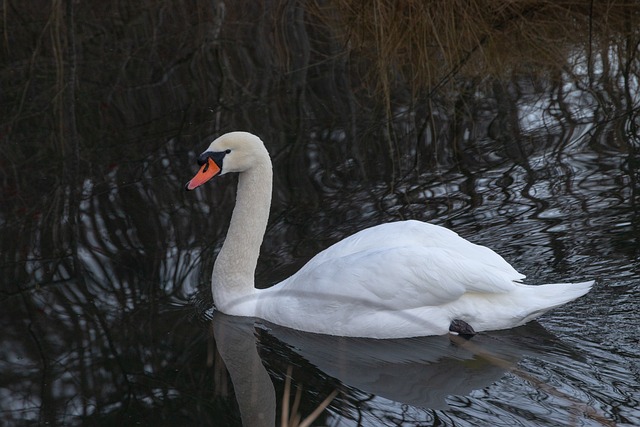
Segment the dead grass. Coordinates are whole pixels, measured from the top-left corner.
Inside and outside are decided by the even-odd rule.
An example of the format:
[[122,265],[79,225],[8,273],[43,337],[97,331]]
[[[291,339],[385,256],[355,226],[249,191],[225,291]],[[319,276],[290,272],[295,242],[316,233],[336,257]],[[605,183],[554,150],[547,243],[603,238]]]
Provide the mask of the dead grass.
[[399,2],[387,0],[365,1],[334,0],[316,11],[337,30],[337,34],[353,54],[366,59],[361,67],[365,80],[386,94],[396,85],[409,83],[414,90],[439,88],[459,77],[486,75],[501,76],[524,70],[530,71],[534,66],[538,69],[563,69],[571,53],[582,52],[587,56],[602,44],[609,44],[614,39],[621,39],[638,34],[638,26],[629,24],[640,17],[640,3],[620,1],[539,0],[437,1],[410,0]]

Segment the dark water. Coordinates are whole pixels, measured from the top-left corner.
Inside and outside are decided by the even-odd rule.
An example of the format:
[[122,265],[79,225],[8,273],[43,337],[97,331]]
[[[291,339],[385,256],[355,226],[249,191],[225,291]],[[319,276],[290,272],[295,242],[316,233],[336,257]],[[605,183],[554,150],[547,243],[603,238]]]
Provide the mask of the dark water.
[[[479,38],[453,63],[442,40],[429,62],[429,79],[418,73],[419,57],[407,69],[403,45],[382,55],[367,43],[368,27],[339,31],[351,18],[339,2],[189,3],[4,2],[0,144],[0,337],[0,417],[3,425],[237,425],[269,425],[282,418],[283,405],[306,417],[336,389],[338,393],[315,425],[488,425],[640,425],[639,261],[640,117],[638,9],[634,6],[597,8],[551,9],[542,1],[494,26],[498,33]],[[239,129],[254,132],[264,140],[274,160],[274,203],[257,273],[257,285],[266,287],[292,273],[318,251],[360,229],[387,221],[414,218],[446,226],[474,242],[492,247],[535,283],[597,279],[593,292],[520,329],[479,334],[467,343],[439,337],[381,341],[318,336],[222,315],[213,311],[208,276],[225,234],[234,200],[235,178],[226,177],[188,194],[181,187],[196,171],[195,156],[208,145],[209,136]],[[478,66],[499,59],[498,70]]]

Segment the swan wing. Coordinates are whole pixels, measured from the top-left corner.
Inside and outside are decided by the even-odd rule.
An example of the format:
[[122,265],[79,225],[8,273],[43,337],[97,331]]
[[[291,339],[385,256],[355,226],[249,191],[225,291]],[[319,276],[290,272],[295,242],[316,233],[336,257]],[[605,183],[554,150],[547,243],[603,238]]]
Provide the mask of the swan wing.
[[467,292],[488,293],[504,293],[515,289],[514,277],[508,273],[484,263],[480,260],[466,258],[457,253],[447,249],[428,247],[409,247],[382,248],[365,250],[323,262],[316,263],[300,271],[285,282],[278,291],[290,295],[298,294],[299,298],[317,300],[313,303],[322,306],[336,301],[349,305],[361,305],[383,310],[403,310],[428,306],[441,306],[454,301]]
[[[454,259],[441,267],[445,268],[458,266],[464,268],[459,262],[482,264],[483,271],[490,267],[494,271],[501,271],[509,275],[511,280],[520,281],[526,277],[519,273],[497,253],[486,247],[472,243],[447,228],[419,221],[410,220],[384,224],[365,229],[340,241],[316,255],[301,269],[300,273],[315,269],[320,265],[326,262],[334,262],[350,255],[361,254],[361,259],[366,259],[366,253],[374,253],[378,250],[388,250],[388,256],[393,257],[392,251],[398,248],[414,248],[407,251],[415,251],[415,255],[408,258],[404,264],[414,262],[419,265],[425,260],[429,258],[429,254],[419,254],[420,250],[425,248],[434,249],[433,254],[436,258],[440,256],[451,256],[458,259],[459,263]],[[440,268],[441,273],[448,273]],[[391,267],[391,262],[385,263]]]

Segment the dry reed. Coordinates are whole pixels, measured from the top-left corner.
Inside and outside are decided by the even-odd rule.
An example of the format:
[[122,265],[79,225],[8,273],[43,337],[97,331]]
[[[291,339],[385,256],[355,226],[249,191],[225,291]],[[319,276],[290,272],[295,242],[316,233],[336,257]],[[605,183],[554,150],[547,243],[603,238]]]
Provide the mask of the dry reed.
[[293,403],[290,408],[291,379],[292,375],[292,367],[289,365],[285,382],[281,412],[281,427],[307,427],[311,425],[329,405],[337,395],[339,391],[335,390],[332,392],[306,417],[302,419],[299,409],[302,392],[300,388],[297,388]]
[[640,15],[640,4],[620,1],[534,0],[504,1],[500,0],[478,1],[453,0],[449,1],[432,1],[410,0],[399,2],[386,0],[364,1],[334,0],[316,11],[329,22],[352,54],[369,60],[361,67],[367,81],[386,95],[394,84],[408,84],[416,90],[426,87],[438,88],[460,76],[465,77],[483,75],[510,75],[513,71],[531,70],[533,65],[544,69],[565,67],[571,53],[580,52],[588,55],[602,43],[611,43],[610,38],[622,38],[638,34],[638,28],[630,23]]

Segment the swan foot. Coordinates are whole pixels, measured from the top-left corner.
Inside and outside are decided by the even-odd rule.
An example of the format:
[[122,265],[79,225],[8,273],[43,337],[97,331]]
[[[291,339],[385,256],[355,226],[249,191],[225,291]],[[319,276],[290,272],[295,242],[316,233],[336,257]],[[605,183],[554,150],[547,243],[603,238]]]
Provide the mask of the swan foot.
[[449,328],[449,332],[460,336],[467,339],[470,338],[476,334],[475,330],[466,322],[462,320],[458,319],[452,320]]

